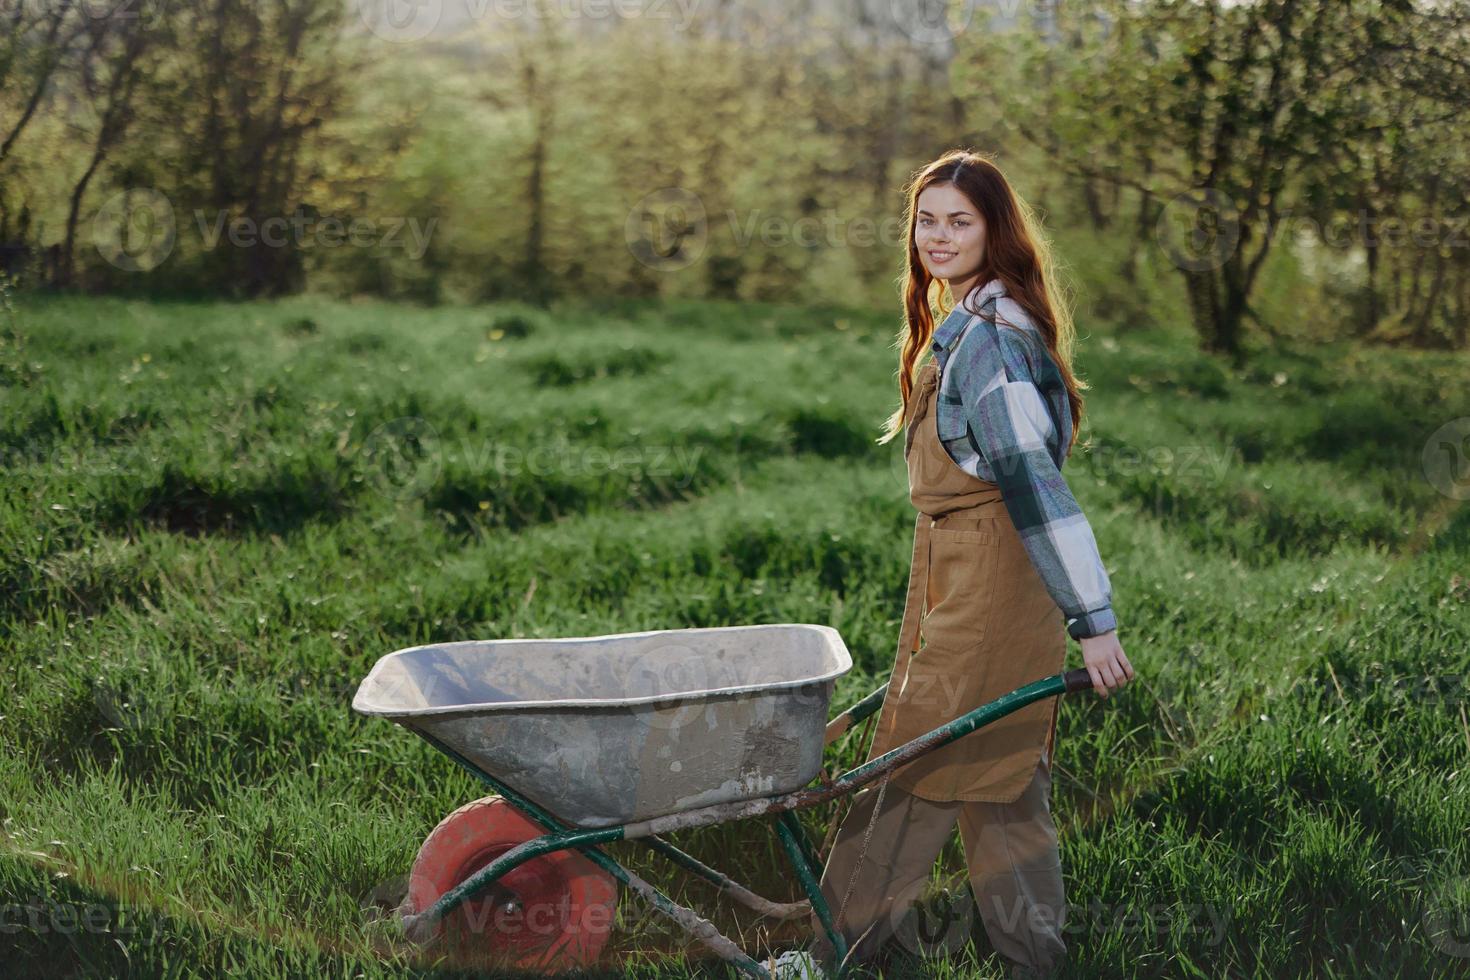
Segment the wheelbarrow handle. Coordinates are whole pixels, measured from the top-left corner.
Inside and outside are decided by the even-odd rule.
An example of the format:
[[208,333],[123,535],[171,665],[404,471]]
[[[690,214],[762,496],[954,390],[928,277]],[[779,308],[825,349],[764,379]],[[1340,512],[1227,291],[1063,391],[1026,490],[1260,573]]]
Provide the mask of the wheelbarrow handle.
[[827,724],[824,744],[830,745],[857,724],[878,710],[881,706],[886,695],[888,685],[885,683],[858,702],[835,717]]
[[1094,686],[1090,673],[1086,668],[1079,668],[1065,672],[1064,679],[1066,693],[1076,693],[1093,690]]
[[[886,683],[832,719],[826,727],[824,744],[830,745],[857,724],[878,710],[884,701],[888,685]],[[1063,676],[1065,687],[1065,693],[1076,693],[1092,690],[1094,686],[1089,672],[1083,667],[1065,672]]]

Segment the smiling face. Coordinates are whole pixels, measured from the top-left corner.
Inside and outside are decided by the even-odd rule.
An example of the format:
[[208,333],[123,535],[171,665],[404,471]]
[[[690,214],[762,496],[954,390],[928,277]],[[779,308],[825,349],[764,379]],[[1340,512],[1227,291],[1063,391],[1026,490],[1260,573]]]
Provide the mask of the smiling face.
[[985,222],[970,199],[952,184],[935,184],[924,189],[918,196],[914,240],[921,262],[931,275],[948,282],[952,297],[965,296],[978,276],[985,245]]

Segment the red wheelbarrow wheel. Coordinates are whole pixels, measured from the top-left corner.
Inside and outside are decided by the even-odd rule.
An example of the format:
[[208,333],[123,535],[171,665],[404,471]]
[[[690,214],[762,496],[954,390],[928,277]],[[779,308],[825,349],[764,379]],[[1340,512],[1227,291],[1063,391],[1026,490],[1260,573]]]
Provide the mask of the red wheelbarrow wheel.
[[[593,964],[610,937],[617,894],[615,878],[580,853],[561,850],[521,864],[446,916],[436,933],[456,954],[469,959],[490,958],[519,969],[553,973]],[[406,911],[417,915],[429,909],[439,898],[514,846],[544,834],[545,830],[496,795],[466,804],[443,819],[423,843],[411,871]]]

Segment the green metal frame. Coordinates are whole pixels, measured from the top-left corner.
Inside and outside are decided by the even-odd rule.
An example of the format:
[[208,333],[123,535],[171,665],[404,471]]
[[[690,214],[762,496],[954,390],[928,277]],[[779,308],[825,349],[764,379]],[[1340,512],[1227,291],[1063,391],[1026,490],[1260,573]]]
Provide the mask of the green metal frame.
[[[804,790],[772,798],[765,812],[777,815],[776,831],[805,894],[832,946],[837,970],[833,980],[842,980],[848,948],[819,886],[821,863],[795,811],[852,791],[919,756],[947,744],[1035,701],[1092,686],[1084,670],[1051,676],[1022,687],[851,770],[821,788]],[[547,829],[548,833],[518,845],[442,896],[432,907],[415,916],[404,917],[404,927],[421,935],[466,900],[516,867],[539,856],[563,850],[578,850],[626,886],[634,884],[629,872],[596,845],[622,839],[640,839],[679,865],[720,887],[733,880],[658,837],[626,838],[627,825],[581,830],[567,827],[537,804],[481,770],[438,740],[415,728],[421,736],[520,811]],[[683,910],[664,893],[640,881],[636,890],[650,898],[657,910],[676,919]],[[886,684],[846,711],[850,722],[861,721],[881,706]],[[737,951],[728,960],[745,974],[769,980],[769,972],[760,963]]]
[[794,810],[786,810],[779,813],[777,828],[783,846],[803,888],[833,948],[836,962],[842,964],[848,952],[845,938],[836,927],[830,908],[820,890],[821,867]]
[[[624,826],[605,828],[596,833],[606,835],[595,841],[568,842],[569,829],[548,812],[507,785],[482,771],[448,746],[423,732],[415,730],[418,734],[481,782],[490,787],[509,804],[546,828],[550,833],[527,844],[558,837],[561,846],[541,850],[525,859],[573,846],[625,886],[631,885],[629,874],[621,864],[594,844],[623,838]],[[495,867],[522,848],[516,847],[440,898],[434,905],[419,916],[405,917],[404,928],[411,932],[426,924],[437,923],[467,898],[491,884],[521,862]],[[649,845],[672,859],[685,868],[717,885],[721,885],[729,879],[671,844],[660,840],[648,840]],[[660,890],[651,887],[649,895],[656,909],[664,914],[673,916],[677,904]],[[746,957],[734,964],[750,975],[770,980],[769,972],[754,959]]]

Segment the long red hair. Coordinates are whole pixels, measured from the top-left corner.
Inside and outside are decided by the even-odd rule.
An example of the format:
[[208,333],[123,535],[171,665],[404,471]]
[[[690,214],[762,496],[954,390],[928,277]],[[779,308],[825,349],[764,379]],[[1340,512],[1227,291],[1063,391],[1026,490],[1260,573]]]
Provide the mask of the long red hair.
[[[907,187],[907,266],[904,279],[905,324],[898,336],[900,407],[888,418],[880,444],[888,442],[901,431],[915,384],[919,356],[929,348],[938,317],[947,316],[957,299],[949,295],[947,284],[931,276],[922,262],[915,238],[919,195],[930,186],[951,184],[968,198],[984,221],[985,239],[978,285],[999,278],[1009,297],[1019,304],[1037,327],[1066,385],[1073,425],[1069,454],[1076,442],[1084,414],[1082,391],[1090,387],[1073,373],[1071,362],[1076,334],[1067,302],[1057,290],[1058,280],[1050,244],[1031,208],[1017,195],[992,160],[974,151],[955,149],[916,172]],[[1006,323],[1003,317],[997,317],[998,326]]]

